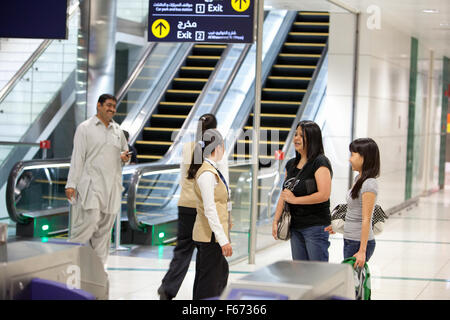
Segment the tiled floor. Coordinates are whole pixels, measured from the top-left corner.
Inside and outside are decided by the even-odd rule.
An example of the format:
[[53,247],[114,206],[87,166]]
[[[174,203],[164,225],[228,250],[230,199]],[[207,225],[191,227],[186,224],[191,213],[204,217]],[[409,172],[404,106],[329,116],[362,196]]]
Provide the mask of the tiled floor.
[[[372,276],[372,299],[417,299],[421,300],[434,299],[441,299],[450,300],[450,190],[443,190],[421,199],[418,206],[396,215],[391,216],[386,225],[384,232],[376,238],[377,243],[375,252],[369,264]],[[152,248],[152,252],[145,257],[131,257],[113,253],[108,259],[108,271],[110,278],[110,299],[158,299],[157,290],[170,262],[172,248],[162,247]],[[271,263],[281,260],[291,260],[289,241],[281,243],[257,253],[255,265],[249,265],[246,261],[230,265],[230,271],[229,282]],[[195,272],[195,262],[191,262],[189,270],[176,299],[192,299],[192,289]],[[342,259],[342,250],[343,246],[342,235],[333,235],[331,239],[330,254],[330,263],[339,263]]]

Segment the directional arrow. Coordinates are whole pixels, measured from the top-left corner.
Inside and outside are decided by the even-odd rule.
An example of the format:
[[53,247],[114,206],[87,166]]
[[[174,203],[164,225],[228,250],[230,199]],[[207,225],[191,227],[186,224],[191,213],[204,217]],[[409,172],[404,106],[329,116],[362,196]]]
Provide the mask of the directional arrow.
[[161,37],[162,33],[162,28],[167,29],[165,25],[161,22],[156,26],[156,28],[154,29],[160,28],[159,36],[160,35]]
[[235,0],[235,3],[239,2],[239,9],[242,10],[242,3],[245,2],[243,3],[247,4],[247,0]]

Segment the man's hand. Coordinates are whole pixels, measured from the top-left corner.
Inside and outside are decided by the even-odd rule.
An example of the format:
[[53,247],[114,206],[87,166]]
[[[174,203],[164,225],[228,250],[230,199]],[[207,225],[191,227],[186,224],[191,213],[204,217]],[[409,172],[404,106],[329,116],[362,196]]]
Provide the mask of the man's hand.
[[128,151],[125,151],[121,153],[120,157],[123,163],[124,162],[128,162],[130,160],[131,154],[128,154]]
[[73,188],[67,188],[66,190],[65,188],[65,193],[68,200],[70,201],[75,198],[76,190]]

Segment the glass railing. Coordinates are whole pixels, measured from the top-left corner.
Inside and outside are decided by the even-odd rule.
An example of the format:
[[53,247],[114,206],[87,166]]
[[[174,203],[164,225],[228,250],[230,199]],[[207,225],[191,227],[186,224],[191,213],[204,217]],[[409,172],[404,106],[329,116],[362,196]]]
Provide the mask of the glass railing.
[[[178,218],[179,180],[179,165],[165,165],[143,164],[141,165],[125,166],[122,171],[124,192],[122,201],[121,220],[128,220],[131,229],[152,234],[152,245],[166,244],[176,240],[176,222]],[[65,189],[70,163],[68,159],[36,160],[19,162],[12,170],[8,180],[7,189],[7,207],[10,219],[19,224],[28,224],[32,219],[43,218],[68,213],[70,208],[65,195]],[[231,165],[229,169],[230,183],[232,198],[232,221],[231,238],[234,253],[230,260],[245,258],[248,254],[248,243],[250,227],[251,187],[251,163],[244,162]],[[68,224],[55,226],[50,223],[45,225],[45,229],[38,230],[38,235],[44,237],[67,231],[69,219],[65,218]]]
[[[77,8],[68,20],[68,40],[57,40],[49,41],[48,45],[42,53],[28,67],[27,71],[18,78],[14,80],[7,92],[0,100],[0,141],[20,141],[29,128],[37,118],[54,99],[74,71],[76,66],[77,56],[77,41],[79,14],[79,9]],[[8,148],[3,148],[0,152],[0,159],[6,159],[7,155],[14,149]]]
[[[126,198],[128,217],[128,222],[133,229],[152,234],[152,244],[158,245],[173,242],[176,238],[176,233],[170,223],[174,223],[178,218],[178,202],[180,189],[179,184],[180,173],[178,165],[138,165],[131,166],[125,171],[132,174]],[[235,260],[247,257],[248,253],[248,243],[250,228],[251,188],[251,164],[246,162],[232,164],[229,168],[229,182],[232,198],[232,221],[233,225],[230,236],[232,241],[233,255],[229,260]]]
[[148,52],[143,52],[133,71],[124,85],[116,95],[119,100],[115,121],[124,125],[128,129],[134,122],[145,103],[156,87],[161,81],[162,76],[165,75],[167,67],[174,62],[173,60],[182,47],[181,43],[161,43],[159,44],[150,44],[147,48]]

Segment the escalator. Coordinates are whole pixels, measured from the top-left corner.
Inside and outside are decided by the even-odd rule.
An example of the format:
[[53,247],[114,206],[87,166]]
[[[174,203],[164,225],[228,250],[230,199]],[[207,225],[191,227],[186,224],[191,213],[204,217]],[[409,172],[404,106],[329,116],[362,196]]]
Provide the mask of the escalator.
[[214,70],[223,53],[227,46],[218,44],[195,44],[183,64],[173,79],[159,102],[156,110],[150,117],[135,144],[137,151],[137,158],[140,163],[150,162],[162,159],[172,144],[176,135],[179,131],[194,106],[210,76]]
[[[270,167],[275,158],[274,151],[282,149],[296,117],[319,60],[328,38],[329,14],[325,12],[299,12],[291,28],[263,86],[261,98],[260,130],[260,167]],[[238,139],[234,147],[234,152],[232,156],[234,160],[247,159],[251,158],[251,131],[253,127],[253,111],[248,116],[242,136]]]
[[[136,143],[140,162],[162,159],[173,139],[172,132],[177,132],[188,117],[226,48],[226,45],[193,45],[187,52],[183,46],[179,46],[173,60],[185,56],[185,60],[174,63],[157,49],[149,49],[149,53],[166,59],[165,63],[179,65],[160,100],[155,107]],[[68,158],[58,160],[42,160],[22,161],[16,164],[9,177],[7,188],[7,206],[11,219],[17,222],[17,236],[47,237],[66,232],[68,228],[68,204],[65,198],[65,186],[70,162]],[[153,237],[160,226],[170,235],[176,234],[177,209],[169,205],[178,187],[179,165],[167,165],[144,163],[133,169],[123,168],[123,185],[125,190],[122,202],[122,238],[124,243],[134,243],[149,244],[168,240],[158,236],[162,233],[157,231],[158,237]],[[128,88],[119,98],[119,121],[124,122],[135,113],[137,104],[148,105],[149,95],[159,95],[155,92],[144,95],[140,88],[149,87],[148,79],[161,83],[151,74],[145,74],[146,70],[155,68],[146,62],[140,65],[140,69],[132,84],[128,84]],[[127,198],[131,179],[136,170],[144,171],[144,176],[140,177],[134,205],[136,214],[146,222],[146,228],[140,233],[129,227],[127,216]],[[171,130],[170,135],[147,134],[149,132],[164,133],[164,129]],[[134,95],[139,102],[130,99]],[[153,60],[153,64],[163,62]],[[161,149],[165,142],[168,146]],[[163,74],[170,73],[166,69]]]

